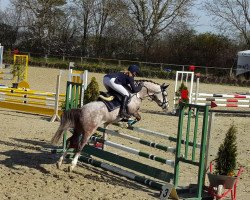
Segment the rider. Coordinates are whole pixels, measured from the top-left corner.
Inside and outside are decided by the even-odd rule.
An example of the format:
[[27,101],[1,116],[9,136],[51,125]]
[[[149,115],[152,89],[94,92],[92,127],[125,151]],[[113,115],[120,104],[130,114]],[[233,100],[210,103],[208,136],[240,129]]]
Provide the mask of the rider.
[[132,65],[130,66],[129,66],[127,71],[123,72],[112,73],[110,74],[105,75],[103,79],[103,83],[107,90],[109,91],[109,87],[110,88],[116,91],[122,95],[123,97],[123,101],[121,105],[120,113],[120,117],[123,118],[128,118],[131,117],[127,114],[126,109],[128,102],[129,97],[129,93],[125,87],[123,86],[130,86],[132,93],[136,93],[140,91],[142,87],[143,86],[139,85],[136,86],[134,81],[134,77],[138,75],[140,71],[139,72],[139,67],[136,65]]

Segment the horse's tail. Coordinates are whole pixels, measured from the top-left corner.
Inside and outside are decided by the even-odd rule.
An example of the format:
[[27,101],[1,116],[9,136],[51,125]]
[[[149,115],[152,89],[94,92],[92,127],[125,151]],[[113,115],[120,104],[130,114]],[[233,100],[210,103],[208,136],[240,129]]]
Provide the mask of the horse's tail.
[[81,115],[81,110],[79,109],[70,109],[72,110],[64,111],[64,112],[61,117],[61,122],[59,127],[55,134],[51,140],[52,145],[53,144],[57,144],[62,136],[63,132],[69,129],[70,128],[74,128],[77,121],[79,121],[80,113]]

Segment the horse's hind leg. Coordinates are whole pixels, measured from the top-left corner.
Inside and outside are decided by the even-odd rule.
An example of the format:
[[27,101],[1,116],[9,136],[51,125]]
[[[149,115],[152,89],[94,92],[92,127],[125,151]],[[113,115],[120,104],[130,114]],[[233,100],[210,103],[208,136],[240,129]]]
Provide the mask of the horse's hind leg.
[[72,161],[71,166],[70,165],[68,169],[70,173],[71,172],[72,172],[76,165],[77,165],[78,159],[80,156],[83,148],[87,143],[89,139],[90,135],[84,134],[84,135],[80,143],[77,151]]
[[63,153],[63,154],[59,159],[56,165],[59,170],[61,166],[63,162],[63,161],[65,158],[67,154],[68,148],[69,150],[70,142],[68,139],[66,143],[66,148]]

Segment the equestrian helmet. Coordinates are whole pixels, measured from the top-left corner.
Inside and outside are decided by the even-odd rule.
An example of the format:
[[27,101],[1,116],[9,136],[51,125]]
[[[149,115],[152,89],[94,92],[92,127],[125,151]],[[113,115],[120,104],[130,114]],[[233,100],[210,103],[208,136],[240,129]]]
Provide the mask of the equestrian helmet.
[[128,72],[129,70],[132,74],[135,73],[137,74],[135,75],[139,75],[140,71],[138,66],[136,65],[130,65],[128,69]]

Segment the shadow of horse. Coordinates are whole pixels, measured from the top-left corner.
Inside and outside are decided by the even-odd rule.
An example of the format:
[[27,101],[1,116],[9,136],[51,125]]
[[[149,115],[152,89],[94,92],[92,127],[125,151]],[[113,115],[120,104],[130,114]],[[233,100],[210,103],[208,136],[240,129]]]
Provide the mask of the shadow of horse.
[[[3,160],[0,160],[0,165],[3,165],[8,168],[15,170],[20,170],[20,166],[26,167],[28,168],[37,170],[44,174],[55,176],[53,171],[46,169],[43,165],[49,164],[54,166],[60,155],[58,154],[52,154],[44,149],[53,147],[45,141],[40,141],[36,140],[24,139],[10,138],[14,142],[0,141],[0,145],[10,146],[15,148],[15,149],[3,152],[0,152],[0,155],[7,157]],[[79,167],[80,166],[91,173],[85,174],[81,173],[81,170],[75,170],[74,172],[68,173],[64,170],[67,176],[71,179],[72,177],[77,179],[81,176],[89,180],[91,180],[105,183],[106,184],[110,184],[115,186],[119,186],[135,190],[140,190],[145,192],[154,197],[158,197],[160,193],[149,189],[148,187],[135,182],[124,177],[119,176],[112,173],[99,168],[96,168],[88,164],[83,163],[79,163]],[[29,151],[37,151],[35,152],[26,152]],[[25,149],[23,150],[17,150],[19,149]]]

